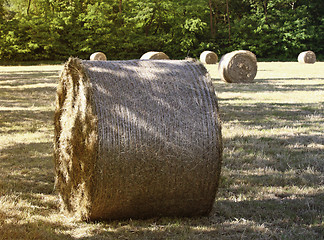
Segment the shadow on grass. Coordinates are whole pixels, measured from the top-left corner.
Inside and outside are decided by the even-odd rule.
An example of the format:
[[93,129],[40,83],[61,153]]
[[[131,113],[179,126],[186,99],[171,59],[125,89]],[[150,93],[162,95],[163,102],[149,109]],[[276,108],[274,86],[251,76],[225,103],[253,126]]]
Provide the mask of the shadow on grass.
[[257,137],[237,137],[224,140],[224,154],[223,169],[226,173],[221,177],[221,188],[226,188],[221,197],[228,198],[235,195],[257,196],[260,190],[265,188],[282,189],[303,189],[307,188],[320,189],[324,184],[324,154],[322,146],[324,145],[323,138],[319,135],[312,136],[308,135],[302,136],[295,136],[283,138],[279,137],[256,138]]
[[5,74],[0,74],[0,105],[3,107],[30,107],[45,106],[54,101],[55,95],[56,86],[51,86],[56,83],[58,79],[58,71],[32,71],[30,72],[12,72]]
[[1,149],[0,165],[1,167],[0,173],[1,173],[3,183],[1,187],[8,192],[29,193],[41,193],[48,194],[53,192],[54,182],[54,167],[52,153],[52,142],[47,142],[45,143],[40,143],[16,144],[13,146],[5,147]]
[[319,80],[324,80],[324,78],[319,78],[315,77],[309,78],[290,78],[284,77],[276,78],[273,77],[269,78],[257,78],[256,77],[255,82],[262,82],[260,83],[268,81],[285,80],[289,80],[287,81],[292,80],[302,81]]
[[[54,223],[44,219],[27,222],[21,217],[15,217],[15,221],[8,221],[2,224],[0,231],[1,236],[10,236],[6,239],[118,239],[305,239],[305,237],[310,237],[310,239],[320,239],[323,235],[322,214],[324,210],[321,203],[324,199],[324,193],[310,196],[294,196],[298,199],[289,199],[293,196],[279,197],[276,199],[257,201],[253,200],[236,202],[230,201],[217,201],[214,207],[213,211],[209,217],[191,218],[158,218],[143,220],[134,220],[93,223],[75,223],[72,225],[61,223]],[[10,219],[14,216],[7,215],[0,210],[0,217],[3,219]]]
[[[243,105],[232,105],[222,100],[220,102],[221,118],[225,126],[223,130],[224,136],[224,145],[225,149],[224,154],[224,166],[232,170],[243,170],[270,167],[274,170],[284,172],[290,170],[297,171],[305,171],[308,167],[314,171],[318,171],[324,175],[324,153],[323,151],[324,139],[323,135],[324,127],[322,123],[324,118],[322,110],[324,103],[291,104],[287,103],[282,104],[274,103],[258,103]],[[284,185],[286,181],[278,181]],[[231,135],[232,130],[236,133]],[[310,181],[316,184],[316,182]]]
[[219,103],[220,107],[221,118],[224,123],[236,121],[243,125],[252,127],[262,125],[262,129],[267,129],[275,127],[282,127],[282,125],[289,123],[289,121],[293,121],[294,124],[289,125],[291,126],[295,126],[299,124],[307,124],[311,121],[316,121],[316,117],[320,122],[324,117],[322,109],[324,106],[324,102],[312,103],[267,103],[237,104],[231,104],[231,101],[227,99],[220,99]]
[[[287,78],[274,79],[272,78],[270,79],[258,79],[253,83],[226,83],[216,79],[213,80],[215,87],[217,93],[227,92],[238,93],[249,93],[270,92],[276,92],[299,91],[315,91],[324,90],[324,84],[287,84]],[[305,82],[313,80],[324,80],[324,78],[313,78],[315,79],[309,78],[310,79],[304,78],[291,78],[292,82],[294,80],[305,81]],[[285,81],[285,84],[281,84],[280,85],[280,80]],[[275,84],[272,82],[276,80],[279,81]]]
[[[59,226],[56,224],[49,223],[41,220],[34,220],[26,221],[22,215],[8,214],[0,209],[0,240],[24,240],[26,239],[31,240],[35,239],[40,240],[46,240],[51,239],[55,240],[66,239],[76,239],[66,234],[61,233],[57,230],[69,230],[69,228],[63,226]],[[23,212],[27,212],[31,210],[27,208],[25,209],[19,209]]]
[[[48,127],[50,130],[52,127],[52,120],[54,116],[54,111],[38,111],[30,110],[29,111],[27,107],[26,110],[12,110],[0,111],[0,133],[5,134],[21,133],[23,131],[24,133],[31,132],[36,132],[42,127]],[[15,123],[13,128],[12,123]]]
[[14,71],[16,72],[4,73],[0,73],[0,86],[3,87],[19,87],[30,84],[35,84],[35,83],[39,84],[46,83],[55,83],[58,79],[59,71]]
[[224,222],[237,219],[242,219],[253,222],[258,226],[262,225],[269,230],[276,236],[282,239],[286,234],[288,239],[295,239],[294,236],[298,239],[305,239],[305,235],[298,235],[310,231],[315,231],[313,237],[315,236],[319,237],[324,235],[323,221],[324,205],[322,204],[324,200],[324,193],[320,193],[318,194],[310,195],[288,194],[281,195],[277,194],[268,200],[246,200],[234,202],[235,201],[224,200],[216,201],[213,212],[213,217],[219,218]]
[[33,88],[13,89],[4,88],[0,88],[0,97],[1,95],[0,102],[1,106],[8,107],[33,107],[44,106],[48,105],[49,102],[53,102],[55,98],[55,87],[37,87]]

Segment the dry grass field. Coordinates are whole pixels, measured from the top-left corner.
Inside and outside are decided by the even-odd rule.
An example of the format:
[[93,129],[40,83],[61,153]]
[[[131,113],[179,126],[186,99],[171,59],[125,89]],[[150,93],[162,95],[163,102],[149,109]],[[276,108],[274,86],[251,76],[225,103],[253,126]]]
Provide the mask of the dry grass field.
[[220,113],[223,124],[224,156],[221,182],[213,210],[209,217],[191,218],[159,218],[144,220],[134,220],[107,222],[79,222],[59,211],[56,193],[53,190],[54,181],[53,160],[53,121],[56,84],[62,65],[11,67],[0,66],[0,239],[90,239],[258,239],[324,239],[324,61],[313,64],[300,64],[296,62],[280,62],[266,63],[260,62],[258,66],[258,72],[254,84],[228,84],[220,81],[217,71],[217,65],[207,66],[213,80],[219,100]]

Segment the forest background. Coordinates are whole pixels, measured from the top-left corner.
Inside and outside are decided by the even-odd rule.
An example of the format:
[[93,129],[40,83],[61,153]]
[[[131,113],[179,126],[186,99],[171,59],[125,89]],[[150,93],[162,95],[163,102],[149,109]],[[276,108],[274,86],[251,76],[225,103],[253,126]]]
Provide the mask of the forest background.
[[0,63],[6,63],[20,61],[62,61],[73,55],[87,60],[92,52],[103,51],[109,59],[131,59],[138,58],[146,52],[152,50],[165,52],[171,59],[182,59],[187,56],[198,57],[203,50],[211,50],[221,55],[234,50],[243,49],[253,51],[258,58],[267,61],[295,61],[300,51],[311,50],[315,52],[318,60],[324,60],[324,0],[319,0],[0,0]]

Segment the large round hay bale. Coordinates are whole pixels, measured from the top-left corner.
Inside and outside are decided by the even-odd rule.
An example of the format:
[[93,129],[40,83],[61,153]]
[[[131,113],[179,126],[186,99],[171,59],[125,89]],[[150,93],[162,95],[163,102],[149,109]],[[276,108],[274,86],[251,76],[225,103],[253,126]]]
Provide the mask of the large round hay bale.
[[222,152],[221,124],[218,118],[218,109],[216,96],[209,75],[201,63],[183,60],[149,61],[134,60],[124,61],[89,61],[71,58],[66,63],[61,74],[57,90],[55,118],[55,137],[54,150],[56,181],[55,185],[60,197],[63,207],[76,216],[86,220],[141,218],[157,216],[191,216],[208,214],[213,206],[220,175]]
[[142,55],[140,59],[143,60],[169,60],[169,58],[165,53],[161,52],[149,51],[151,52],[148,52]]
[[226,54],[222,56],[221,60],[220,60],[218,68],[221,79],[229,83],[248,83],[253,81],[257,73],[257,61],[256,57],[252,52],[245,50],[238,50]]
[[218,57],[216,53],[212,51],[203,51],[200,56],[200,61],[205,64],[216,64],[218,60]]
[[105,54],[101,52],[96,52],[92,54],[91,53],[90,60],[97,60],[106,61],[107,59]]
[[307,63],[312,64],[316,62],[316,56],[314,52],[312,51],[303,51],[305,52],[301,52],[298,56],[298,62],[301,63]]

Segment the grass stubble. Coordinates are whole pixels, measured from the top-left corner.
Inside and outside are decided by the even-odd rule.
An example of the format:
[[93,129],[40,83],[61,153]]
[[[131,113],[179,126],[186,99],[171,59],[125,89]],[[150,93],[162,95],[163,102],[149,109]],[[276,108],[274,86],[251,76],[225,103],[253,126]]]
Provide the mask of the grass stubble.
[[54,65],[15,67],[0,67],[0,239],[169,239],[324,239],[324,112],[324,63],[307,64],[275,62],[271,63],[258,63],[258,73],[253,84],[228,84],[220,81],[217,71],[217,65],[206,65],[213,79],[219,100],[220,111],[223,124],[224,157],[221,182],[214,207],[209,217],[191,218],[160,218],[107,222],[80,222],[60,212],[54,187],[53,148],[53,119],[56,84],[62,65]]

